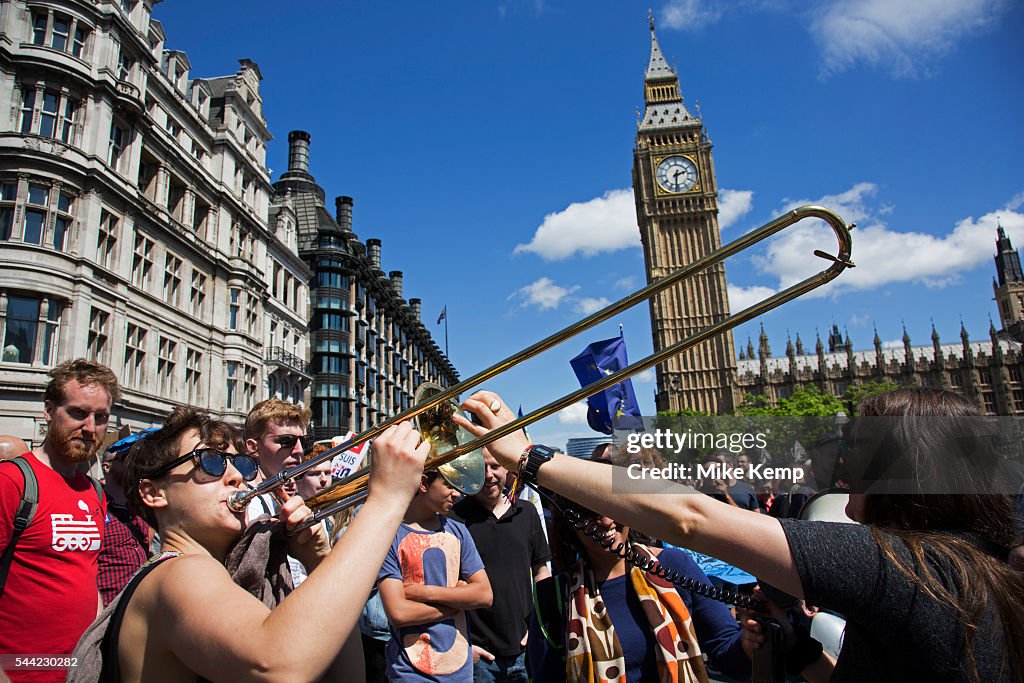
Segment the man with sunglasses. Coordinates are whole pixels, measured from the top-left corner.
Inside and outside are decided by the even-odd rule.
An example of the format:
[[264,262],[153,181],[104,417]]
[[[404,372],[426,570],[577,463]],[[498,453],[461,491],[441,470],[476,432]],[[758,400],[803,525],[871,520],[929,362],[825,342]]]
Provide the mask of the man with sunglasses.
[[[247,416],[244,428],[245,441],[249,454],[254,456],[259,464],[260,476],[257,481],[269,478],[296,466],[302,461],[305,445],[307,427],[310,417],[309,409],[278,399],[268,399],[255,405]],[[279,505],[277,500],[272,494],[264,494],[250,502],[247,518],[251,520],[262,514],[275,515]],[[297,490],[295,482],[290,482],[281,488],[287,496],[296,495]]]

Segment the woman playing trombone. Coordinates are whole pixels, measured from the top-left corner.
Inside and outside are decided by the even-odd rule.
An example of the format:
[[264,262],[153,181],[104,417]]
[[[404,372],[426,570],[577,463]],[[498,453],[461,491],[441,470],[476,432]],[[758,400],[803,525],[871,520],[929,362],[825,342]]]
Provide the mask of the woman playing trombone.
[[[374,465],[367,502],[336,547],[330,551],[322,524],[295,536],[288,550],[311,570],[308,579],[272,609],[235,584],[223,564],[231,546],[243,534],[245,512],[233,512],[227,501],[256,475],[256,462],[244,452],[236,429],[191,408],[177,408],[160,430],[135,444],[127,459],[126,487],[129,501],[158,528],[162,539],[162,560],[121,600],[126,601],[119,632],[109,633],[117,655],[103,662],[107,680],[135,681],[220,680],[320,680],[351,634],[404,513],[420,481],[424,459],[429,449],[409,423],[393,426],[374,441]],[[280,517],[292,528],[310,514],[298,496],[283,503]]]

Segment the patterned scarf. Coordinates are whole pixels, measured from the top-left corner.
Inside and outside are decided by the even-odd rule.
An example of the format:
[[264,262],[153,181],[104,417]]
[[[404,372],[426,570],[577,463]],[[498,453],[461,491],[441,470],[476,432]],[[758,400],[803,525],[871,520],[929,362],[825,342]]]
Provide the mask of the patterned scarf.
[[[575,683],[626,683],[625,657],[593,574],[581,561],[573,572],[569,589],[568,622],[565,633],[566,647],[566,679]],[[629,580],[642,606],[654,636],[659,683],[706,683],[708,679],[689,611],[672,583],[634,567],[630,567]],[[642,554],[653,557],[649,549],[639,545],[632,545]]]

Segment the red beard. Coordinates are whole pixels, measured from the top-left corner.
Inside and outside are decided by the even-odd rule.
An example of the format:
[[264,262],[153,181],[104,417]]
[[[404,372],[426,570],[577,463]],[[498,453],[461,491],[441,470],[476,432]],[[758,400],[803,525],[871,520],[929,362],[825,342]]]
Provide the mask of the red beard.
[[80,433],[71,433],[63,431],[60,427],[55,424],[51,423],[50,431],[48,436],[52,441],[56,453],[61,457],[71,462],[77,463],[88,462],[95,454],[99,445],[98,441],[84,439]]

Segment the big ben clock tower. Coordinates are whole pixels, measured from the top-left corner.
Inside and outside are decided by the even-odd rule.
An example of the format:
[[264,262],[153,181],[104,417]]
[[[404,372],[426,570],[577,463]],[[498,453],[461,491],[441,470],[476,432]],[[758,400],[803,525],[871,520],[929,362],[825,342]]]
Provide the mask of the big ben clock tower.
[[[656,37],[651,18],[651,54],[645,80],[645,111],[637,130],[633,170],[633,186],[648,283],[706,255],[721,245],[718,223],[718,198],[711,147],[700,118],[693,117],[684,105],[676,72],[667,64]],[[735,386],[736,364],[732,333],[726,332],[658,365],[656,406],[659,411],[689,409],[715,414],[733,412],[740,399]],[[654,351],[658,351],[729,315],[725,268],[720,263],[650,299]]]

